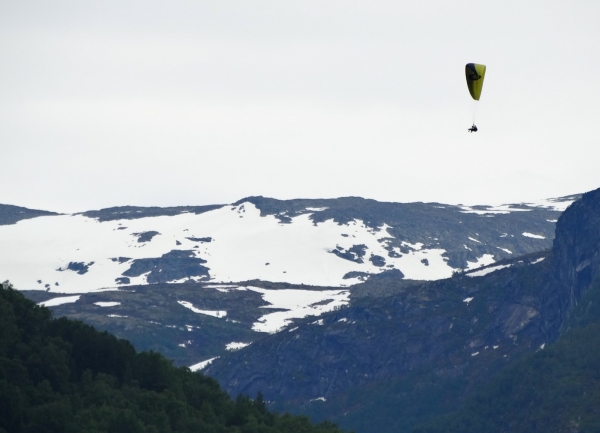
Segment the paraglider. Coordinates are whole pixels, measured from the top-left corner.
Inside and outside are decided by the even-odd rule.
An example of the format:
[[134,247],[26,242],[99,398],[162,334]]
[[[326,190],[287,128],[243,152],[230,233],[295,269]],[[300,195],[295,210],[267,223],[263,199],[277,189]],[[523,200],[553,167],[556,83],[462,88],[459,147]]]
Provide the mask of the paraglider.
[[[469,91],[471,96],[474,101],[479,101],[481,94],[482,89],[486,71],[486,66],[481,64],[468,63],[465,68],[465,72],[467,84]],[[477,132],[478,130],[475,125],[474,112],[473,110],[473,126],[467,130],[470,132]]]

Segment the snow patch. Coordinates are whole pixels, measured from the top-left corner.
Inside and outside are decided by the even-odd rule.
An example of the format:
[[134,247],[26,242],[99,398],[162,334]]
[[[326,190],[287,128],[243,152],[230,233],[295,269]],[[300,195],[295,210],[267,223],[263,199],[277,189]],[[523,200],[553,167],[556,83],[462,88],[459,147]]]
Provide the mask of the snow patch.
[[484,209],[473,209],[473,207],[467,206],[459,206],[462,210],[459,212],[464,213],[469,213],[481,215],[490,214],[508,214],[512,212],[525,212],[533,210],[531,209],[526,209],[510,207],[513,205],[505,205],[491,206],[476,206]]
[[538,239],[545,239],[545,237],[541,235],[532,234],[532,233],[525,232],[521,234],[524,235],[522,236]]
[[467,270],[475,269],[492,264],[495,262],[494,257],[492,254],[484,254],[483,256],[476,259],[478,261],[474,262],[467,261],[468,267],[467,265]]
[[466,298],[462,301],[468,305],[474,298],[473,297],[469,297],[467,298]]
[[73,303],[77,302],[80,298],[81,295],[80,295],[75,296],[59,297],[38,303],[37,305],[48,307],[51,307],[69,303]]
[[[348,304],[350,292],[346,290],[327,290],[319,291],[294,289],[272,290],[248,286],[247,289],[257,292],[262,294],[263,300],[271,305],[260,307],[267,309],[282,309],[287,310],[267,314],[258,319],[253,325],[252,330],[259,332],[276,333],[290,324],[293,319],[311,316],[317,316]],[[326,303],[322,301],[331,301]]]
[[190,302],[184,301],[177,301],[179,304],[189,309],[195,313],[207,315],[219,318],[225,317],[227,315],[227,311],[219,310],[201,310],[194,307]]
[[483,276],[501,269],[510,267],[512,265],[508,264],[510,265],[500,265],[494,266],[470,273],[466,274],[467,276],[472,277],[478,277]]
[[538,207],[545,208],[549,210],[563,212],[576,200],[572,199],[550,198],[548,199],[544,199],[531,202],[523,203],[526,205],[534,207]]
[[112,307],[116,306],[121,305],[121,302],[97,302],[93,304],[102,307]]
[[199,371],[205,368],[216,359],[219,358],[218,356],[213,358],[200,362],[189,367],[190,370],[194,372],[197,371]]
[[250,345],[251,343],[236,342],[232,342],[227,344],[226,344],[225,348],[229,351],[234,351],[239,350]]

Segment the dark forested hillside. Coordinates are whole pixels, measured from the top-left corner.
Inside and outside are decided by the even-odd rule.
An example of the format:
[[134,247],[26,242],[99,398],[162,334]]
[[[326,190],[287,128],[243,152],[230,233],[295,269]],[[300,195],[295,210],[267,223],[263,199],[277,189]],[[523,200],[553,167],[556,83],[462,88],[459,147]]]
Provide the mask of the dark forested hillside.
[[219,387],[216,381],[199,373],[193,373],[186,368],[176,368],[165,357],[153,352],[136,353],[132,345],[105,332],[101,333],[88,325],[64,318],[54,319],[48,309],[37,306],[11,287],[7,282],[0,285],[0,433],[37,432],[132,432],[235,432],[262,433],[293,432],[320,433],[341,431],[334,425],[327,422],[316,425],[311,424],[306,417],[281,416],[268,412],[260,393],[254,399],[240,396],[234,402]]

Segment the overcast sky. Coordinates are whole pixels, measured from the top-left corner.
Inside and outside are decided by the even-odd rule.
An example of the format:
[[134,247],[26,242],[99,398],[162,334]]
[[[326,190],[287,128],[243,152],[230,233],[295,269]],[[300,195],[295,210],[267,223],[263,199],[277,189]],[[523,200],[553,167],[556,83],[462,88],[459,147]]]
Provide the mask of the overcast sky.
[[[565,195],[600,188],[600,0],[533,0],[312,1],[199,1],[158,1],[142,0],[62,1],[0,0],[0,203],[67,212],[121,205],[162,206],[228,203],[253,194],[285,199],[360,196],[386,201],[435,201],[451,203],[504,203]],[[476,119],[480,132],[469,134],[473,110],[464,75],[464,64],[471,62],[487,64],[487,73]]]

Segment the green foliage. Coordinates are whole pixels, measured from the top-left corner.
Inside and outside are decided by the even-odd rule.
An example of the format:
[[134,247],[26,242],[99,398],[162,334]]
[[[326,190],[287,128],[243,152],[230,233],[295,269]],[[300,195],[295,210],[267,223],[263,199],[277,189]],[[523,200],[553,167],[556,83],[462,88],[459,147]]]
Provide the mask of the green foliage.
[[233,402],[220,388],[215,380],[185,368],[176,368],[167,359],[155,352],[136,353],[132,345],[105,332],[99,332],[90,326],[64,318],[53,319],[48,309],[36,305],[22,296],[7,283],[3,283],[0,290],[0,432],[89,433],[160,433],[193,432],[224,433],[273,433],[286,432],[309,433],[336,433],[340,431],[336,425],[329,423],[311,424],[306,417],[297,417],[286,414],[281,416],[268,412],[261,393],[254,399],[241,395]]
[[600,284],[596,282],[572,312],[568,321],[568,329],[555,343],[525,357],[503,371],[489,384],[473,395],[458,412],[445,416],[414,430],[415,433],[450,433],[507,432],[520,433],[543,432],[600,432],[600,412],[598,403],[600,398]]

